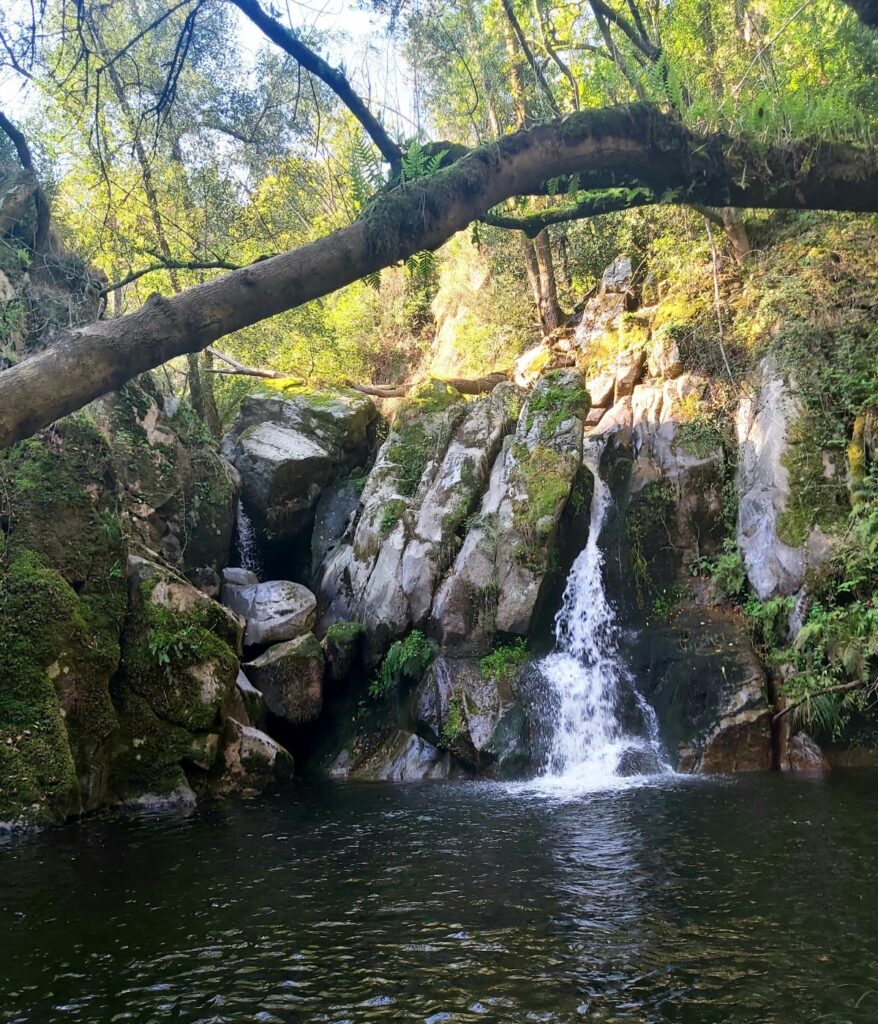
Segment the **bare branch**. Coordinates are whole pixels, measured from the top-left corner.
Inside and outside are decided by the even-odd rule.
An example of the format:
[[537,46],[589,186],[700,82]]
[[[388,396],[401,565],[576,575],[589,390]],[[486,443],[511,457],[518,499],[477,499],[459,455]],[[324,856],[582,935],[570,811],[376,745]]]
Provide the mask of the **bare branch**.
[[328,86],[339,98],[357,119],[390,166],[393,175],[398,174],[402,164],[402,153],[399,147],[390,137],[378,119],[373,115],[342,72],[330,65],[301,41],[294,33],[268,14],[256,0],[229,0],[236,6],[272,41]]

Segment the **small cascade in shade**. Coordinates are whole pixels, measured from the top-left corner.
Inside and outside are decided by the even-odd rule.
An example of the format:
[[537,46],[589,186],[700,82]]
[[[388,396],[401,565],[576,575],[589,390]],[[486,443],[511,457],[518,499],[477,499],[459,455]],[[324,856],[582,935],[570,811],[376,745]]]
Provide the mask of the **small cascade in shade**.
[[605,590],[600,536],[612,499],[607,483],[600,477],[599,464],[603,441],[587,441],[583,461],[595,479],[587,544],[575,561],[567,581],[562,604],[555,621],[555,650],[536,665],[545,682],[551,732],[546,770],[535,782],[538,788],[578,791],[625,785],[647,776],[673,773],[661,754],[656,713],[638,691],[620,653],[621,632]]
[[243,501],[239,498],[237,505],[235,533],[235,545],[237,552],[239,566],[254,573],[258,578],[262,578],[263,569],[255,529],[251,520],[244,507]]

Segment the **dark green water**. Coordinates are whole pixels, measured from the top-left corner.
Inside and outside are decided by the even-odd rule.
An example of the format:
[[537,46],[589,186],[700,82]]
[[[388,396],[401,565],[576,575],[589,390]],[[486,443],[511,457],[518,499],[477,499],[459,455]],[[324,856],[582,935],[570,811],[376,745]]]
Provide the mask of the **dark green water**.
[[262,802],[211,809],[187,820],[97,821],[0,845],[0,1022],[225,1022],[582,1021],[789,1024],[878,1020],[878,775],[838,775],[825,781],[801,781],[775,775],[735,780],[691,780],[554,802],[483,783],[313,787]]

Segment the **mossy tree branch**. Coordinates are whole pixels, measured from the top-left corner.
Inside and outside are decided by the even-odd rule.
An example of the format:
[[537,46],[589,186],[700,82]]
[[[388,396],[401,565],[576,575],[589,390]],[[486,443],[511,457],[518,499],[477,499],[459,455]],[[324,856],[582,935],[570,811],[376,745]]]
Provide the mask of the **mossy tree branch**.
[[10,444],[171,358],[203,349],[225,335],[326,294],[421,251],[432,250],[512,196],[538,194],[552,178],[582,175],[592,189],[616,189],[619,182],[640,181],[660,202],[735,207],[878,211],[878,149],[846,143],[808,141],[766,149],[724,136],[698,136],[673,117],[645,104],[580,112],[512,134],[474,150],[434,174],[391,189],[376,199],[356,222],[311,243],[199,284],[167,299],[154,296],[132,314],[66,331],[54,344],[0,373],[0,446]]

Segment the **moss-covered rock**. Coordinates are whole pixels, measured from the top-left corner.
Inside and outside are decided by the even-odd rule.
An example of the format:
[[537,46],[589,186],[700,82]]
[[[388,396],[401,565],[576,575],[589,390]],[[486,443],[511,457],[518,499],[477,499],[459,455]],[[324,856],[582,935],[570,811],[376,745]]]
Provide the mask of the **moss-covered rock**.
[[111,690],[119,721],[112,765],[111,788],[116,799],[126,800],[143,793],[159,795],[175,792],[186,779],[186,768],[206,772],[212,768],[218,752],[224,711],[235,700],[242,623],[165,566],[132,556],[129,570],[130,607],[122,639],[123,670],[113,681]]
[[185,402],[160,394],[151,376],[145,375],[94,405],[93,414],[109,445],[115,471],[124,490],[122,500],[129,515],[133,537],[142,546],[159,554],[167,563],[185,571],[207,568],[218,571],[227,563],[234,524],[239,481],[233,468],[226,462],[207,429]]
[[258,658],[244,666],[253,685],[262,692],[269,712],[293,724],[310,721],[319,716],[323,699],[324,656],[320,643],[313,634],[309,633],[290,641],[275,645]]
[[[8,741],[2,748],[19,766],[2,777],[22,779],[30,796],[10,784],[3,787],[7,796],[0,818],[27,804],[38,809],[23,816],[46,820],[99,805],[104,798],[108,759],[107,740],[117,724],[108,685],[119,664],[119,637],[127,603],[124,568],[127,546],[124,515],[119,505],[109,450],[88,415],[80,414],[61,421],[51,430],[0,453],[4,500],[0,512],[4,550],[0,558],[0,730]],[[72,784],[59,767],[72,765]]]

